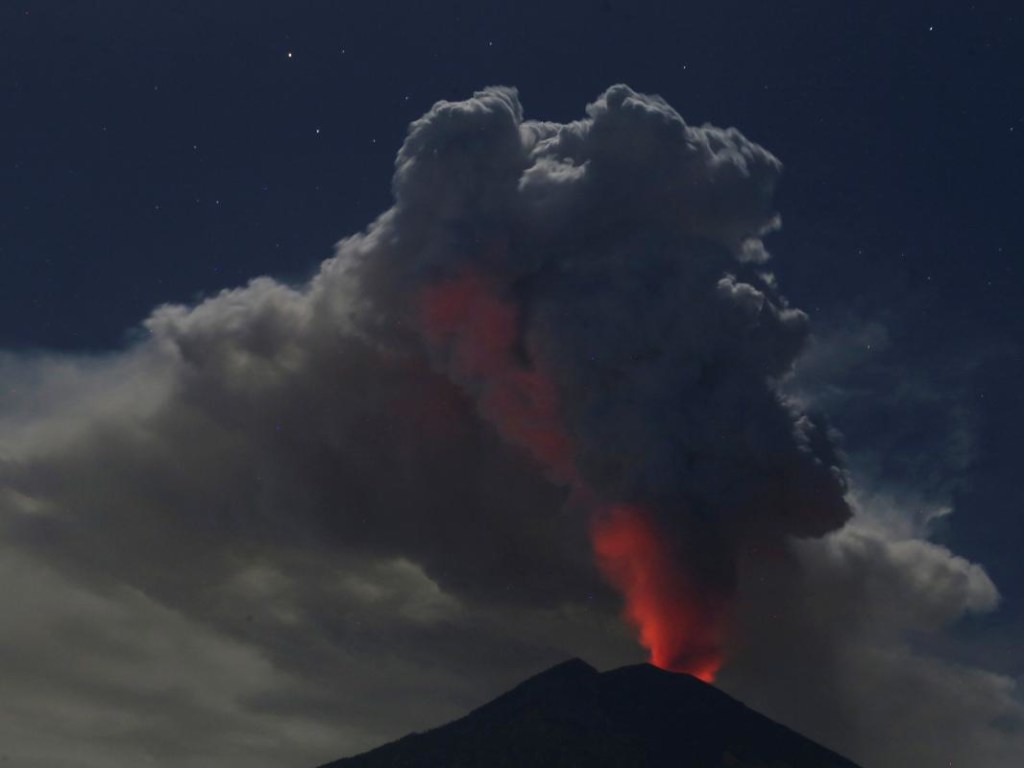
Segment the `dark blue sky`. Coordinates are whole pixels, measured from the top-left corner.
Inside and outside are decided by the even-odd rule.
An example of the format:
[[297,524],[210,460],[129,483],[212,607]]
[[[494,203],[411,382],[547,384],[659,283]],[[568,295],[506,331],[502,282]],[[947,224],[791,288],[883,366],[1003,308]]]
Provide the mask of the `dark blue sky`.
[[[613,81],[663,95],[690,122],[735,126],[780,157],[787,167],[778,200],[786,228],[769,240],[783,291],[814,317],[823,336],[879,323],[886,328],[887,345],[839,374],[856,395],[834,416],[852,451],[874,455],[887,482],[954,500],[957,514],[936,533],[957,551],[986,565],[1008,600],[999,622],[1020,622],[1024,612],[1019,436],[1024,430],[1020,211],[1024,202],[1024,19],[1014,3],[626,2],[515,3],[163,2],[10,2],[0,10],[0,131],[6,156],[0,180],[0,346],[9,349],[101,350],[125,344],[133,327],[158,303],[187,301],[264,273],[297,281],[309,275],[339,238],[362,228],[389,205],[391,164],[408,124],[439,98],[463,98],[486,84],[517,85],[528,115],[566,121]],[[911,400],[893,397],[895,383],[917,382]],[[972,443],[966,454],[949,448],[963,428]]]
[[[580,516],[556,484],[501,439],[457,371],[395,361],[344,323],[368,320],[392,286],[389,237],[403,228],[380,225],[360,246],[385,266],[382,286],[369,268],[346,283],[338,260],[323,272],[327,296],[290,292],[270,280],[192,313],[164,311],[147,342],[141,324],[161,303],[191,304],[264,274],[302,285],[343,237],[361,231],[392,205],[391,178],[410,120],[440,126],[438,99],[463,100],[489,84],[515,85],[528,118],[572,122],[614,82],[661,96],[692,125],[735,126],[785,164],[776,198],[784,228],[765,238],[781,293],[812,316],[813,339],[786,386],[800,406],[822,407],[841,434],[859,519],[832,537],[792,548],[790,566],[761,551],[741,583],[734,649],[716,684],[751,706],[871,766],[1017,765],[1024,738],[1024,534],[1021,437],[1024,433],[1024,236],[1024,11],[1020,0],[845,2],[834,0],[632,0],[369,2],[330,0],[10,0],[0,4],[0,681],[0,759],[22,766],[313,766],[459,715],[568,653],[608,668],[644,657],[610,587],[604,595]],[[455,122],[453,164],[405,183],[455,186],[501,152],[463,141]],[[730,222],[730,199],[713,197],[704,169],[676,184]],[[597,238],[555,202],[534,208],[537,232],[546,219]],[[706,314],[672,327],[704,342]],[[747,458],[728,464],[730,487],[751,473]],[[782,436],[807,454],[806,422]],[[609,151],[626,155],[639,133],[624,132]],[[490,129],[479,114],[465,124],[493,140]],[[350,287],[366,291],[366,306],[348,305]]]
[[391,162],[409,121],[439,98],[459,98],[491,82],[518,86],[529,114],[566,120],[611,81],[662,94],[692,121],[735,125],[780,156],[788,168],[779,203],[790,231],[777,240],[789,293],[824,303],[857,292],[925,290],[942,294],[965,324],[1005,328],[1014,323],[1015,215],[1020,206],[1021,84],[1021,25],[1008,4],[902,3],[896,8],[789,2],[784,12],[767,4],[724,2],[688,8],[676,3],[604,2],[521,5],[502,13],[476,3],[439,3],[417,12],[393,2],[372,9],[351,3],[294,2],[202,3],[7,3],[2,21],[4,136],[9,159],[2,181],[4,280],[0,340],[5,346],[100,347],[111,345],[157,302],[188,299],[261,273],[304,276],[339,236],[360,228],[388,204]]

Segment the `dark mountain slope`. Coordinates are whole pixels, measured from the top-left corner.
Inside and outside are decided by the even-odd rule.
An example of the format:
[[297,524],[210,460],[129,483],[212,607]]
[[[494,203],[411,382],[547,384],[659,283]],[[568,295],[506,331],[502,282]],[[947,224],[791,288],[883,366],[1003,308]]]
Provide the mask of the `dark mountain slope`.
[[667,672],[648,665],[631,666],[601,673],[576,658],[549,669],[457,721],[422,734],[413,734],[363,754],[333,762],[322,768],[698,768],[857,768],[853,763],[757,713],[717,689],[690,676]]

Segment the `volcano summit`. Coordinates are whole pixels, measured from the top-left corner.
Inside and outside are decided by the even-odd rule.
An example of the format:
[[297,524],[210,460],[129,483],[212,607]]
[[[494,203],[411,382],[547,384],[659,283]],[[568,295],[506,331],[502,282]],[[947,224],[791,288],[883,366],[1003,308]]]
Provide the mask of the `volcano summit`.
[[686,674],[668,672],[647,664],[629,666],[602,673],[579,659],[571,659],[537,675],[461,719],[422,734],[412,734],[364,754],[332,762],[320,768],[548,768],[578,766],[589,768],[695,768],[708,766],[794,768],[858,768],[854,763],[753,711],[712,686]]

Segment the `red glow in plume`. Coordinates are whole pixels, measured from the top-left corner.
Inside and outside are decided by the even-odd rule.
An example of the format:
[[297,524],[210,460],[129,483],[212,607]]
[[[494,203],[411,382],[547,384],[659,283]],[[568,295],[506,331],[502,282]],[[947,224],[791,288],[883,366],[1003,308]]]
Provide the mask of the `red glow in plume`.
[[651,663],[664,669],[689,673],[707,682],[713,679],[722,662],[720,612],[697,594],[678,563],[674,561],[651,515],[638,506],[618,505],[597,516],[590,530],[597,563],[607,579],[623,593],[626,599],[625,618],[638,629],[641,644],[650,651]]
[[[574,487],[581,497],[589,496],[574,469],[571,440],[562,427],[555,384],[541,368],[525,366],[514,352],[520,333],[517,307],[499,295],[490,279],[468,272],[459,277],[424,288],[419,295],[422,327],[429,342],[447,345],[451,355],[449,366],[456,378],[480,387],[479,401],[481,412],[507,440],[525,448],[558,480]],[[641,644],[650,651],[651,663],[664,669],[688,673],[710,682],[722,662],[720,613],[710,601],[697,595],[684,571],[672,556],[652,517],[638,506],[617,505],[598,514],[590,532],[597,562],[604,576],[626,597],[625,617],[639,632]]]
[[506,440],[524,447],[559,480],[568,482],[573,478],[570,442],[561,426],[554,384],[540,369],[523,367],[513,352],[519,335],[517,308],[497,295],[490,281],[471,272],[460,277],[424,288],[420,295],[423,329],[430,342],[450,342],[453,356],[451,363],[455,376],[477,382],[482,388],[479,398],[482,413],[499,431]]

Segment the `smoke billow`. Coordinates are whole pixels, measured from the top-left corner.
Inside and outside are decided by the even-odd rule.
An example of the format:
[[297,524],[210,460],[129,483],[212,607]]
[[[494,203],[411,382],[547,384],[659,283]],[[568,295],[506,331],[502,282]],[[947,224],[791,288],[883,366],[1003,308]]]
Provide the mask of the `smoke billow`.
[[389,246],[362,254],[353,266],[377,321],[389,322],[425,343],[434,366],[473,398],[481,415],[508,441],[528,453],[554,483],[567,486],[594,519],[591,530],[601,567],[628,598],[628,613],[658,664],[710,676],[717,664],[733,591],[737,553],[746,545],[776,545],[788,536],[820,536],[845,522],[844,480],[825,429],[818,419],[800,412],[774,386],[788,371],[807,339],[807,317],[787,304],[758,265],[766,256],[760,238],[776,224],[770,197],[781,166],[773,156],[734,130],[690,127],[663,101],[616,85],[588,108],[588,118],[566,125],[525,121],[514,91],[493,87],[462,103],[440,103],[414,124],[398,159],[394,188],[396,205],[374,234]]
[[[126,350],[100,357],[0,356],[0,552],[13,551],[27,581],[38,570],[113,601],[160,606],[250,650],[273,666],[275,691],[247,694],[238,732],[264,731],[267,714],[347,723],[351,750],[458,713],[544,664],[573,653],[607,665],[631,660],[635,645],[618,630],[621,613],[657,665],[719,680],[787,723],[878,765],[902,765],[931,722],[950,723],[946,748],[998,766],[1020,746],[1021,713],[1008,680],[911,653],[904,637],[934,632],[963,614],[993,609],[999,596],[981,569],[915,537],[849,523],[847,481],[825,420],[784,394],[782,387],[808,339],[808,317],[786,303],[767,270],[763,237],[778,225],[771,198],[781,165],[736,130],[689,126],[661,99],[618,85],[598,98],[580,121],[562,124],[525,120],[514,89],[490,88],[461,103],[440,102],[411,126],[393,177],[394,205],[361,233],[342,241],[308,284],[290,287],[265,277],[191,307],[160,306],[145,323],[147,336]],[[895,710],[887,720],[867,717],[877,700],[902,700],[929,701],[927,722]],[[59,630],[87,650],[107,635],[64,621]],[[43,645],[29,643],[1,658],[27,658]],[[81,674],[71,671],[64,684],[77,695]],[[456,691],[439,710],[435,693]],[[970,706],[950,694],[970,690]]]

